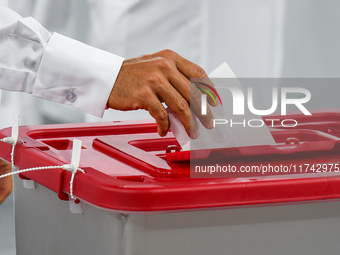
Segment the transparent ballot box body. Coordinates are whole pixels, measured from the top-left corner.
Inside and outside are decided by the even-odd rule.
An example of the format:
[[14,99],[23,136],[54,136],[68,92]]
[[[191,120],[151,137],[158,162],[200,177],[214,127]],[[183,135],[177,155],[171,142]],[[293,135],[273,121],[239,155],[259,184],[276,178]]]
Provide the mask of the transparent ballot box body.
[[[71,159],[73,138],[81,139],[82,143],[80,167],[86,173],[76,172],[72,189],[77,200],[69,199],[71,172],[60,169],[41,170],[23,173],[14,178],[16,236],[17,254],[222,254],[338,254],[340,243],[338,232],[340,228],[340,182],[337,172],[299,171],[289,174],[262,175],[258,173],[249,175],[227,175],[214,178],[204,175],[200,178],[190,176],[191,157],[201,162],[224,162],[235,166],[269,164],[293,164],[297,166],[307,164],[340,164],[340,113],[336,111],[315,113],[308,119],[301,115],[292,116],[300,122],[296,127],[284,129],[275,127],[269,128],[278,145],[218,149],[199,152],[182,151],[174,136],[170,133],[164,138],[158,137],[156,124],[149,122],[122,122],[28,126],[19,127],[19,142],[15,148],[14,159],[15,165],[20,169],[33,167],[70,164]],[[0,143],[0,157],[10,162],[11,145]],[[11,135],[11,127],[0,131],[0,139]]]

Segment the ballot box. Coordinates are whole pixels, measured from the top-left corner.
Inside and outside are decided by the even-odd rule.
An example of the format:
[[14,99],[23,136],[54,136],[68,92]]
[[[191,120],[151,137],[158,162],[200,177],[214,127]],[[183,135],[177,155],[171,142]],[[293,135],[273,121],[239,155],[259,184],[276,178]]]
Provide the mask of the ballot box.
[[[166,137],[158,137],[156,124],[149,121],[92,123],[34,126],[21,126],[19,132],[19,140],[14,153],[14,163],[20,169],[43,166],[70,164],[74,137],[82,141],[80,168],[85,171],[74,174],[73,190],[76,200],[70,199],[70,186],[71,172],[60,169],[39,170],[23,173],[14,178],[15,214],[17,254],[113,254],[117,255],[156,254],[196,254],[338,254],[340,249],[340,180],[338,176],[340,160],[340,111],[314,112],[312,116],[293,115],[299,124],[292,128],[273,127],[269,128],[278,145],[219,149],[203,155],[212,155],[217,162],[228,162],[238,168],[242,166],[277,165],[291,165],[291,173],[229,175],[221,178],[205,176],[198,178],[190,176],[190,162],[187,151],[182,151],[171,131]],[[11,144],[0,143],[0,157],[10,162]],[[11,135],[11,127],[0,131],[0,138]]]

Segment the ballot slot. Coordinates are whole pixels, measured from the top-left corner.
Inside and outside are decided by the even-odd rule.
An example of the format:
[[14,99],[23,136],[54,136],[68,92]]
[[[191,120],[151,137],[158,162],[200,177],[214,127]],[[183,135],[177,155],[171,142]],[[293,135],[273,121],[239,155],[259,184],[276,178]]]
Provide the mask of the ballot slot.
[[[340,137],[340,114],[338,110],[330,109],[326,111],[312,111],[312,116],[307,116],[299,114],[290,113],[288,118],[295,119],[299,124],[294,127],[283,127],[280,125],[272,125],[271,121],[265,121],[277,145],[250,146],[229,148],[185,151],[170,151],[164,154],[167,160],[171,162],[188,162],[194,159],[203,159],[212,158],[212,154],[217,155],[224,159],[233,160],[254,156],[259,156],[263,158],[277,154],[282,155],[286,154],[298,156],[315,151],[319,151],[319,153],[330,153],[337,150]],[[283,116],[272,116],[267,119],[276,119],[278,124]],[[219,160],[216,155],[213,159]]]
[[282,162],[307,158],[317,158],[322,156],[325,161],[334,161],[338,156],[340,149],[340,138],[317,130],[306,130],[302,129],[288,130],[284,130],[272,128],[271,132],[277,144],[273,146],[269,145],[237,147],[217,149],[209,149],[193,151],[183,151],[173,136],[162,138],[155,134],[134,134],[135,139],[131,139],[131,135],[123,135],[99,137],[94,140],[92,145],[94,149],[113,159],[117,160],[151,175],[155,177],[178,178],[188,177],[190,173],[190,163],[194,160],[201,160],[200,165],[209,164],[212,162],[231,162],[235,163],[240,162],[256,163],[261,161]]
[[[60,150],[72,150],[73,145],[73,141],[70,139],[52,139],[50,140],[41,140],[43,143],[55,149]],[[81,146],[81,149],[87,149],[83,146]]]
[[269,145],[255,146],[212,149],[199,150],[195,151],[181,151],[181,147],[177,142],[175,138],[166,138],[150,139],[132,140],[128,142],[128,144],[146,152],[152,152],[157,156],[172,162],[179,162],[190,161],[190,159],[202,159],[210,157],[213,154],[223,156],[223,159],[230,159],[238,157],[254,156],[258,155],[263,157],[267,155],[276,154],[290,154],[315,151],[328,151],[334,149],[336,144],[340,142],[340,138],[335,136],[331,135],[315,130],[280,130],[272,129],[271,132],[277,144],[273,146]]

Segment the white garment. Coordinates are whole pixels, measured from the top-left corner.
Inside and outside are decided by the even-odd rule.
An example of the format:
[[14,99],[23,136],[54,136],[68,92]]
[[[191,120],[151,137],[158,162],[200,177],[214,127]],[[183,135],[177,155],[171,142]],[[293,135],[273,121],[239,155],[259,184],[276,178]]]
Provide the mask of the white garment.
[[56,33],[51,34],[36,21],[32,17],[24,18],[6,7],[0,6],[0,89],[25,92],[41,98],[73,106],[84,111],[100,117],[103,115],[110,93],[123,61],[123,58],[107,52],[89,46],[80,42]]
[[[58,0],[10,0],[8,4],[24,16],[30,15],[36,19],[48,29],[75,38],[95,47],[129,58],[152,53],[168,48],[173,50],[195,63],[203,67],[208,73],[219,65],[222,61],[227,61],[238,77],[280,77],[283,51],[283,35],[285,0],[160,0]],[[88,115],[87,119],[92,121],[109,120],[139,119],[151,118],[147,111],[135,111],[125,112],[110,110],[105,112],[103,120]],[[44,106],[44,111],[50,110],[51,106]],[[59,105],[53,111],[60,111]]]
[[[168,48],[174,50],[184,57],[201,66],[209,73],[226,60],[238,78],[259,77],[263,78],[272,77],[280,77],[283,59],[283,36],[285,5],[286,0],[164,0],[88,0],[87,42],[89,44],[128,58],[151,53]],[[150,118],[146,112],[130,113],[122,113],[110,110],[105,112],[103,120],[115,120],[132,118],[141,119]],[[90,121],[101,121],[101,119],[91,116],[87,116]],[[270,91],[266,88],[262,88],[263,93]],[[44,14],[45,20],[49,20],[47,14]]]
[[[285,0],[150,0],[87,0],[88,17],[87,28],[87,42],[91,45],[114,53],[129,58],[151,53],[168,48],[173,50],[193,62],[203,67],[208,74],[225,60],[238,77],[280,77],[282,59],[283,29],[284,22]],[[74,15],[76,8],[72,8],[67,15],[69,17]],[[49,23],[49,14],[45,13],[44,20]],[[47,1],[53,2],[55,0],[38,0],[38,2]]]

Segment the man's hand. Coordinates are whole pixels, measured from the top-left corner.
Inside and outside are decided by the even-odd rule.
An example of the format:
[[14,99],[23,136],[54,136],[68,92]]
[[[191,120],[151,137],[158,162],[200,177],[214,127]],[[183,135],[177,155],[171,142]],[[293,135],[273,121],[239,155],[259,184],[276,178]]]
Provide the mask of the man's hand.
[[[11,192],[12,188],[12,176],[8,176],[10,177],[7,177],[0,179],[0,204],[6,199]],[[5,161],[4,161],[0,159],[0,175],[8,173],[12,172],[11,171],[11,165]]]
[[167,112],[161,103],[163,102],[175,112],[184,126],[188,135],[195,140],[199,135],[195,121],[191,112],[192,109],[205,127],[210,129],[213,128],[213,117],[210,108],[207,107],[207,115],[201,115],[201,93],[194,84],[190,83],[190,78],[207,78],[208,76],[202,68],[187,60],[171,50],[166,50],[150,55],[146,55],[136,58],[124,61],[115,83],[108,101],[108,107],[118,110],[131,110],[144,109],[150,112],[151,116],[154,117],[158,125],[158,132],[160,136],[166,136],[170,125]]

